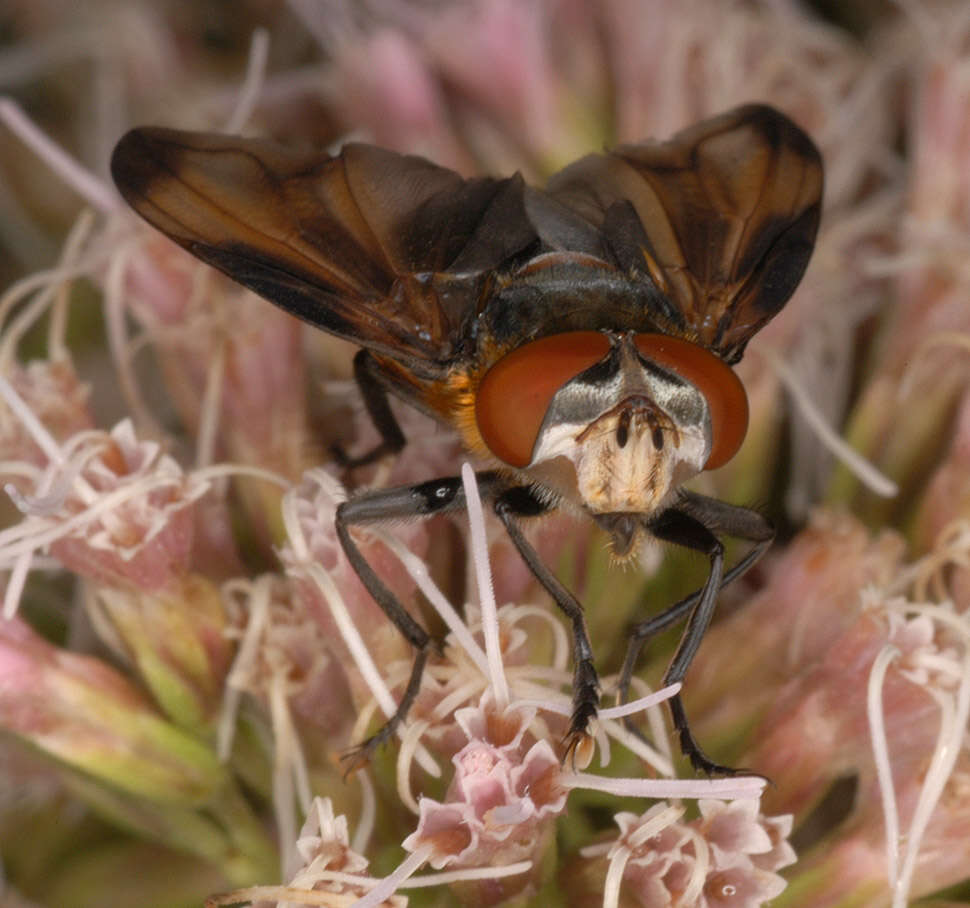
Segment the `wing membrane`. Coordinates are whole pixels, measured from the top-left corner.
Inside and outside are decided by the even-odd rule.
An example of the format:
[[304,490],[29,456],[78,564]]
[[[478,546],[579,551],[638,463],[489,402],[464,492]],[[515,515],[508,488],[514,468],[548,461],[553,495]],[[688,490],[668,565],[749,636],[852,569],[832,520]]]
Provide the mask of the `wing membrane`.
[[810,139],[785,116],[766,106],[749,105],[695,125],[665,143],[622,146],[605,155],[591,155],[564,169],[550,180],[548,192],[602,230],[604,242],[620,265],[654,282],[669,298],[684,322],[673,329],[716,350],[730,362],[738,360],[749,338],[780,310],[796,288],[811,254],[820,215],[822,187],[822,159]]
[[[123,196],[141,216],[198,257],[311,323],[402,361],[419,370],[446,356],[455,341],[454,332],[480,292],[481,276],[538,240],[524,209],[524,186],[521,178],[469,180],[425,160],[359,144],[346,145],[338,155],[297,151],[260,140],[150,128],[131,131],[118,143],[112,159],[112,174]],[[447,294],[440,294],[436,276],[448,272]]]

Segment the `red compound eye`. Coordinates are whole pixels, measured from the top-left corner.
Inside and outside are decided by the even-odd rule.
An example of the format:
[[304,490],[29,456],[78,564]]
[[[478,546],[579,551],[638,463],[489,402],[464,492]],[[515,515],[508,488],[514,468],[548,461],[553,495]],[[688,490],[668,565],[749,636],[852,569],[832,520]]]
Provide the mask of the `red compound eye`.
[[[579,331],[550,336],[522,346],[500,360],[483,377],[476,399],[476,419],[480,435],[494,455],[506,463],[520,468],[528,465],[544,418],[553,397],[567,382],[604,358],[611,348],[608,339],[602,333]],[[659,334],[638,334],[634,341],[643,356],[670,370],[695,386],[708,402],[712,431],[712,447],[705,469],[714,469],[731,460],[743,441],[748,424],[748,405],[744,387],[732,369],[709,350],[685,340]]]
[[748,422],[748,404],[744,386],[731,368],[713,353],[705,348],[681,339],[659,334],[638,334],[635,339],[635,344],[642,355],[675,373],[695,386],[707,401],[710,413],[712,436],[712,448],[704,469],[714,469],[728,462],[738,450],[745,436]]
[[598,332],[580,331],[549,336],[520,347],[498,361],[485,375],[478,389],[475,406],[478,429],[485,443],[495,456],[506,463],[519,468],[528,466],[544,418],[554,396],[567,382],[604,358],[609,353],[610,345],[606,336]]

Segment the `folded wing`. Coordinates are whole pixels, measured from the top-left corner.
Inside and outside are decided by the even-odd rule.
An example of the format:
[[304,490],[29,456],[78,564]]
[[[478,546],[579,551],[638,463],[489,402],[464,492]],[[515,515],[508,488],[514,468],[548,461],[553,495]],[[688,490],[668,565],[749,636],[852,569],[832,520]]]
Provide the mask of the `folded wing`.
[[[145,219],[202,260],[310,323],[407,363],[418,372],[434,372],[435,364],[450,355],[461,320],[476,306],[487,272],[538,242],[524,207],[524,185],[521,178],[467,180],[428,161],[361,144],[346,145],[338,155],[294,150],[267,141],[145,127],[128,133],[119,143],[112,158],[112,174],[124,198]],[[449,274],[444,294],[435,275]]]
[[823,182],[821,156],[809,137],[788,118],[767,106],[748,105],[690,127],[665,143],[619,146],[607,154],[587,156],[552,177],[546,191],[601,230],[604,245],[620,267],[656,285],[671,305],[662,314],[671,331],[712,348],[730,363],[739,359],[748,340],[783,307],[800,281],[813,248],[820,216]]

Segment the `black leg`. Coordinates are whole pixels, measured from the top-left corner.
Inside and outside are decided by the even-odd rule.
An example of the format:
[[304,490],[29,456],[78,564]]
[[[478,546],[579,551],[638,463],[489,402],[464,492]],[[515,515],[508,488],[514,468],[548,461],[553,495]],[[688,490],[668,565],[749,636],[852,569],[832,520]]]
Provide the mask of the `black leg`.
[[[699,601],[703,590],[698,589],[661,613],[638,624],[632,629],[629,644],[618,684],[620,702],[626,702],[629,697],[629,689],[640,652],[647,641],[685,618],[695,607]],[[721,589],[741,576],[757,562],[770,544],[769,540],[760,542],[723,576],[721,583]]]
[[[640,649],[647,639],[686,616],[686,630],[664,678],[665,684],[682,680],[709,624],[720,587],[739,576],[757,560],[773,538],[773,528],[759,513],[683,492],[676,507],[663,512],[648,528],[660,539],[706,553],[712,565],[705,587],[634,629],[621,678],[621,689],[625,695]],[[405,718],[420,689],[422,673],[435,643],[370,567],[351,536],[350,526],[464,511],[466,503],[461,478],[451,477],[411,486],[363,493],[338,506],[336,520],[337,535],[351,564],[376,602],[416,651],[410,679],[396,711],[383,727],[357,750],[355,759],[364,761],[378,745],[386,741]],[[497,473],[483,472],[477,475],[481,497],[490,502],[524,561],[572,624],[574,647],[574,679],[573,712],[566,740],[567,756],[587,737],[589,721],[595,716],[599,701],[599,684],[582,606],[542,562],[522,532],[519,521],[544,514],[551,506],[529,487],[512,485]],[[737,771],[710,761],[692,737],[679,696],[669,704],[684,753],[696,767],[710,774],[733,774]],[[755,548],[727,573],[723,574],[723,547],[716,535],[719,531],[757,542]]]
[[[377,747],[387,740],[405,718],[418,694],[424,669],[432,650],[438,648],[424,628],[419,625],[377,575],[361,553],[350,532],[350,527],[464,511],[466,504],[462,480],[458,477],[448,477],[412,486],[370,491],[360,494],[341,504],[337,509],[335,525],[339,541],[353,568],[372,597],[417,652],[407,686],[395,712],[376,733],[348,755],[352,765],[365,762]],[[481,496],[490,501],[509,488],[509,483],[494,473],[487,471],[477,474]]]
[[382,440],[370,450],[356,457],[349,456],[340,445],[334,445],[331,450],[334,457],[340,466],[349,469],[368,465],[387,455],[399,452],[405,445],[405,437],[390,407],[387,390],[382,380],[374,358],[363,348],[355,356],[353,363],[354,377],[362,396],[367,411]]
[[518,526],[518,518],[536,516],[546,511],[549,506],[528,488],[519,486],[509,489],[495,498],[494,508],[524,561],[572,624],[574,648],[573,709],[569,730],[566,737],[566,756],[573,754],[578,746],[588,735],[588,723],[596,714],[599,703],[599,684],[582,606],[543,563]]
[[[760,558],[775,536],[769,521],[755,511],[731,505],[693,493],[682,492],[676,507],[669,509],[650,524],[651,531],[658,538],[708,554],[711,564],[708,579],[702,588],[658,615],[637,625],[632,632],[620,680],[621,697],[625,700],[639,653],[646,640],[685,617],[687,621],[683,636],[663,679],[664,685],[682,681],[710,622],[720,588],[743,574]],[[681,699],[678,694],[669,701],[672,716],[682,750],[695,768],[711,775],[734,775],[741,771],[715,763],[705,755],[691,733]],[[723,547],[716,533],[723,533],[755,542],[754,548],[727,573],[723,574]]]
[[405,718],[419,691],[423,672],[431,651],[436,645],[424,628],[419,625],[379,577],[361,553],[350,532],[350,526],[373,524],[389,520],[434,515],[464,508],[464,496],[461,479],[447,478],[417,485],[363,493],[341,504],[337,509],[335,525],[339,541],[353,568],[372,597],[416,651],[408,684],[395,712],[378,731],[348,755],[351,770],[357,764],[366,762],[376,748],[387,740]]
[[[412,486],[363,493],[340,505],[337,510],[336,527],[339,540],[352,566],[369,592],[384,612],[417,651],[408,685],[396,711],[376,734],[363,743],[350,757],[357,762],[364,762],[378,745],[386,741],[405,718],[419,691],[422,673],[435,643],[379,578],[361,553],[350,532],[350,526],[463,511],[466,504],[461,478],[453,477]],[[540,515],[550,506],[526,487],[514,486],[495,472],[477,473],[480,494],[485,501],[490,501],[526,564],[572,622],[574,642],[574,702],[572,719],[566,741],[568,755],[586,737],[589,720],[596,714],[599,700],[599,682],[593,665],[591,648],[581,605],[541,561],[522,533],[517,520]]]

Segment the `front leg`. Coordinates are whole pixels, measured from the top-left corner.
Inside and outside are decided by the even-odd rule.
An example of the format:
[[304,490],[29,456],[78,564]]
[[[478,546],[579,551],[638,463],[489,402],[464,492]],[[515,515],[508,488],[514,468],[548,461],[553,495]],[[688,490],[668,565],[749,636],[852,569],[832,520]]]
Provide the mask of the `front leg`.
[[569,730],[565,739],[567,756],[575,753],[577,748],[589,737],[588,726],[598,709],[600,688],[582,606],[540,559],[534,548],[526,539],[518,523],[519,518],[537,516],[547,511],[549,506],[528,487],[518,486],[506,490],[495,498],[494,507],[510,538],[528,567],[572,624],[574,648],[573,709]]
[[[625,697],[638,655],[646,640],[687,616],[687,624],[673,658],[663,678],[664,686],[683,680],[710,623],[720,588],[743,574],[760,558],[774,538],[774,530],[770,522],[757,512],[686,491],[680,494],[678,504],[664,512],[650,524],[650,530],[657,538],[708,554],[710,561],[710,572],[703,587],[658,615],[637,625],[632,632],[620,680],[621,695]],[[742,771],[718,764],[707,757],[692,735],[679,693],[668,701],[682,751],[695,768],[711,775],[735,775]],[[723,545],[718,537],[718,532],[754,542],[754,547],[741,561],[725,574],[723,570]]]
[[362,554],[350,531],[351,526],[364,526],[392,520],[435,516],[433,515],[464,509],[464,494],[461,479],[454,477],[422,483],[414,486],[366,492],[340,504],[336,511],[335,527],[339,541],[352,567],[376,603],[416,651],[408,684],[396,710],[379,730],[351,754],[352,764],[366,762],[377,747],[388,739],[405,719],[419,692],[424,669],[434,644],[428,633],[409,613],[378,576]]

